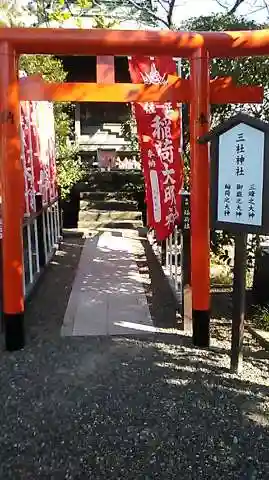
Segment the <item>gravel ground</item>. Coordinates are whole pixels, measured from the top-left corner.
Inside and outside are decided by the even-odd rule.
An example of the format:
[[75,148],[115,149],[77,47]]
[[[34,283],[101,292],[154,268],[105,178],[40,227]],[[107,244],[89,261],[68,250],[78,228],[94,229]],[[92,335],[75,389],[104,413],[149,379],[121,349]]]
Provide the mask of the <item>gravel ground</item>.
[[75,239],[66,244],[46,273],[43,281],[28,307],[26,318],[29,342],[23,351],[10,354],[2,352],[0,359],[0,396],[2,404],[0,411],[0,480],[64,479],[85,480],[131,479],[138,480],[164,479],[234,479],[265,480],[269,478],[269,436],[268,432],[269,380],[269,359],[265,352],[247,334],[246,339],[246,354],[243,373],[238,377],[229,373],[229,325],[220,320],[212,323],[212,347],[209,351],[192,348],[189,339],[181,334],[154,336],[146,338],[60,338],[59,331],[79,256],[82,243]]

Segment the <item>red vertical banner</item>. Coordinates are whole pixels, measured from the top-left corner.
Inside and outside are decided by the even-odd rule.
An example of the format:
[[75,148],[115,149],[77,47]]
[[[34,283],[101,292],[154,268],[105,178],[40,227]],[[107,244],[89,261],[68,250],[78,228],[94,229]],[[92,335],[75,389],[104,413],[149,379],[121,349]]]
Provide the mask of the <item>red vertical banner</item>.
[[48,131],[48,145],[49,167],[49,200],[50,202],[54,201],[57,197],[57,186],[56,163],[56,156],[55,133],[55,126],[54,119],[53,104],[48,102],[47,103],[48,121],[50,127]]
[[38,156],[38,160],[36,166],[38,173],[38,186],[37,184],[38,191],[42,196],[43,205],[54,200],[57,196],[56,169],[55,138],[54,124],[53,105],[48,102],[36,102],[35,109],[35,122],[34,127],[36,139],[36,144]]
[[[35,211],[35,194],[42,194],[43,205],[54,200],[57,196],[56,165],[55,142],[54,123],[53,106],[47,102],[21,102],[21,110],[27,114],[22,113],[21,117],[22,121],[21,127],[22,131],[23,148],[22,149],[23,160],[25,167],[25,187],[27,193],[29,190],[29,183],[31,180],[31,200],[33,207],[31,207],[26,193],[26,204],[27,212]],[[26,176],[28,182],[26,184]]]
[[[25,211],[25,215],[29,215],[36,210],[35,191],[35,177],[33,152],[32,131],[32,115],[31,111],[32,107],[32,102],[26,101],[22,101],[20,104],[20,124],[21,146],[21,159],[24,170]],[[28,75],[23,71],[19,71],[19,77],[21,82]]]
[[50,171],[49,166],[49,156],[48,139],[47,110],[47,102],[39,102],[37,108],[37,124],[39,140],[40,148],[40,177],[39,188],[42,195],[43,205],[48,204],[49,200],[49,175]]
[[[20,104],[20,109],[21,147],[21,158],[24,169],[25,187],[25,214],[28,215],[36,211],[36,205],[35,194],[42,194],[43,205],[57,198],[56,158],[55,139],[55,129],[53,108],[53,104],[48,102],[22,101]],[[19,71],[20,82],[26,76],[25,72]]]
[[34,186],[36,194],[40,193],[40,169],[41,171],[40,164],[40,147],[39,134],[37,126],[37,110],[38,102],[30,102],[30,116],[31,134],[32,144],[33,158],[34,180]]
[[[135,103],[135,113],[137,124],[139,143],[145,182],[146,196],[148,215],[148,226],[153,227],[155,231],[157,240],[165,240],[173,231],[176,223],[181,219],[181,192],[183,185],[183,164],[180,150],[181,144],[181,119],[177,103],[167,102],[163,104],[150,102],[145,104]],[[147,57],[135,57],[129,60],[129,68],[133,83],[158,84],[166,84],[168,75],[176,75],[176,65],[172,58],[161,57],[154,59]]]
[[33,155],[31,135],[31,130],[30,107],[29,102],[21,102],[20,106],[21,122],[21,152],[22,162],[24,170],[25,196],[25,214],[28,215],[35,211],[35,193],[34,178],[33,159]]

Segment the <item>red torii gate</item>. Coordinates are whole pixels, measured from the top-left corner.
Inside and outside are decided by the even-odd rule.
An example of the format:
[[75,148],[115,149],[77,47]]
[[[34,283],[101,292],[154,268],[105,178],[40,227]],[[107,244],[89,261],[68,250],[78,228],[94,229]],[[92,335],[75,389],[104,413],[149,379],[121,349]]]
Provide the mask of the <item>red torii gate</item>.
[[[209,80],[209,60],[214,57],[236,57],[260,55],[269,55],[269,30],[238,32],[206,32],[200,33],[156,31],[122,31],[99,29],[88,30],[70,29],[56,29],[2,28],[0,32],[0,56],[1,60],[0,79],[0,138],[3,232],[3,282],[4,316],[6,332],[6,345],[9,350],[19,349],[24,345],[23,322],[24,309],[22,226],[24,200],[24,176],[20,157],[19,110],[19,101],[24,100],[128,102],[167,101],[174,99],[183,103],[190,103],[191,163],[191,242],[192,274],[193,341],[196,346],[209,346],[210,293],[209,192],[209,146],[198,144],[198,138],[206,134],[209,128],[210,103],[261,103],[264,90],[260,87],[238,87],[233,85],[230,78]],[[22,54],[79,54],[108,56],[115,55],[143,55],[154,56],[166,55],[191,59],[190,81],[170,76],[168,86],[151,86],[127,84],[113,84],[113,74],[108,61],[100,62],[101,82],[96,84],[47,84],[37,77],[18,81],[18,57]],[[107,75],[104,79],[104,65],[107,66]]]

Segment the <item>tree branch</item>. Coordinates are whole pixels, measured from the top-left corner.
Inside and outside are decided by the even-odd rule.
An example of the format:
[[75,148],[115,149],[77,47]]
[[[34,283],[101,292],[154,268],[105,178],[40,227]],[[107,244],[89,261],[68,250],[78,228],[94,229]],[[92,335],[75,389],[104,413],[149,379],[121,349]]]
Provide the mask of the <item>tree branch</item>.
[[[233,6],[229,8],[229,7],[226,1],[220,0],[215,0],[218,4],[219,5],[227,11],[227,15],[231,15],[235,14],[240,5],[244,3],[248,3],[246,0],[235,0]],[[255,13],[264,9],[266,10],[268,15],[269,15],[269,8],[268,1],[266,0],[262,0],[261,4],[255,8],[254,8],[257,2],[256,1],[250,2],[249,1],[249,9],[250,9],[249,13],[251,14]],[[232,2],[227,2],[230,3]]]
[[265,0],[263,0],[264,7],[267,11],[268,17],[269,15],[269,6],[267,1]]
[[[161,18],[157,15],[149,8],[144,4],[142,5],[137,4],[135,0],[128,0],[129,3],[134,7],[140,11],[143,11],[149,14],[157,21],[163,23],[166,27],[170,28],[168,21]],[[174,0],[170,0],[172,1]]]
[[174,12],[175,4],[176,0],[171,0],[169,6],[167,17],[167,22],[169,26],[170,29],[172,25],[173,10]]
[[229,15],[233,15],[241,4],[246,0],[236,0],[233,6],[228,12]]
[[232,2],[228,2],[228,3],[221,0],[215,0],[218,5],[226,10],[228,16],[229,15],[233,15],[241,4],[246,0],[235,0],[235,1],[232,7],[229,7],[229,3],[231,3]]

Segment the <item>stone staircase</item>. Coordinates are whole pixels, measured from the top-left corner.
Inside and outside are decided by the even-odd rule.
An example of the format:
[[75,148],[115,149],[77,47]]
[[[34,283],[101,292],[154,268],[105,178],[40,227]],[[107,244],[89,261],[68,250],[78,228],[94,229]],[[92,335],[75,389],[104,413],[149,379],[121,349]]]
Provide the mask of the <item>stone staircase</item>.
[[115,171],[111,177],[106,173],[104,176],[96,175],[89,176],[89,182],[78,185],[79,201],[78,226],[78,230],[86,234],[91,234],[99,230],[114,229],[135,229],[143,226],[142,213],[136,197],[135,192],[130,190],[124,191],[120,174],[116,181],[117,185],[115,185]]
[[96,192],[99,196],[103,196],[105,200],[96,200],[96,194],[88,192],[87,197],[83,191],[83,198],[80,199],[80,207],[78,223],[78,228],[84,231],[85,229],[92,230],[108,228],[136,228],[142,225],[142,214],[138,210],[136,202],[129,200],[121,201],[114,198],[109,195],[107,199],[105,192]]

